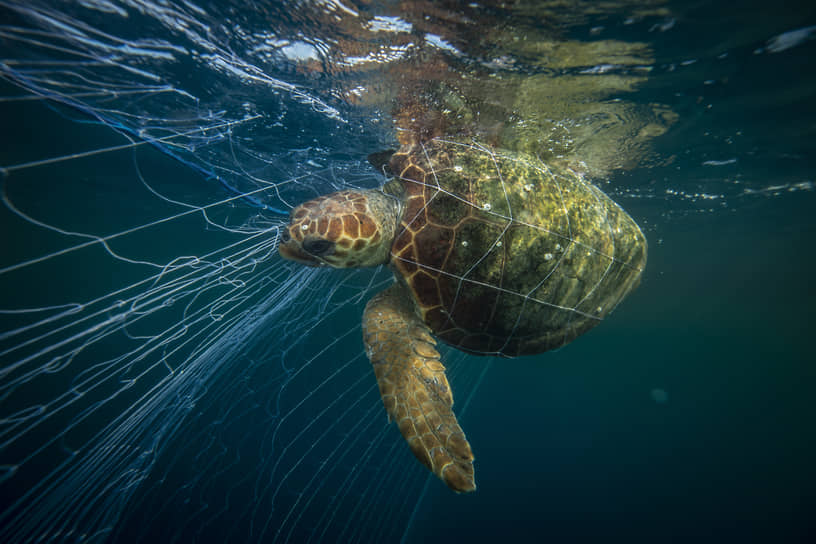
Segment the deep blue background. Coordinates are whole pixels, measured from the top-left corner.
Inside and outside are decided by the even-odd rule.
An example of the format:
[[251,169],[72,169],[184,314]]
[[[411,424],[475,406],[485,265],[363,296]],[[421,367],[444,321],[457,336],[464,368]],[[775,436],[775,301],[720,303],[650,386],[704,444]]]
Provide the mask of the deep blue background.
[[[816,433],[814,429],[816,373],[812,345],[816,224],[813,159],[816,148],[816,80],[810,59],[816,55],[816,40],[776,55],[753,53],[765,43],[755,38],[816,24],[811,8],[789,4],[778,10],[758,2],[740,10],[708,3],[694,8],[678,8],[681,31],[655,36],[659,73],[637,96],[638,101],[667,103],[681,116],[676,126],[655,143],[661,156],[677,155],[673,163],[617,175],[605,189],[627,187],[640,190],[617,199],[645,229],[651,247],[642,286],[599,327],[564,349],[541,356],[493,362],[461,421],[476,454],[477,493],[455,496],[434,479],[430,481],[404,538],[408,542],[585,541],[716,542],[804,542],[816,540]],[[4,120],[3,148],[15,155],[1,164],[66,153],[65,143],[84,149],[103,146],[107,129],[69,122],[41,105],[31,103]],[[160,460],[161,482],[149,481],[145,491],[166,498],[164,515],[153,518],[155,502],[137,500],[117,526],[117,541],[126,542],[137,527],[141,538],[161,538],[178,517],[200,510],[206,501],[174,504],[169,492],[189,484],[189,475],[168,460]],[[726,179],[742,179],[751,190],[781,186],[758,194],[737,189],[708,206],[666,196],[666,189],[716,192]],[[379,462],[404,464],[404,471],[422,471],[401,448],[397,457]],[[243,501],[220,513],[225,523],[242,516],[248,505]],[[665,67],[688,58],[699,58],[697,66],[676,74]],[[30,289],[59,289],[59,284],[34,276]],[[337,360],[353,358],[363,346],[353,339]],[[733,166],[710,167],[703,161],[739,158]],[[471,376],[478,375],[486,360],[470,356]],[[345,319],[358,320],[362,304],[347,309]],[[221,533],[197,535],[200,541],[222,542]],[[15,239],[9,246],[21,250],[37,241]],[[655,402],[653,389],[666,391],[666,403]],[[791,184],[805,182],[812,188],[790,191]],[[257,467],[249,460],[240,469],[250,474]],[[393,427],[385,442],[402,440]],[[409,512],[400,512],[394,523],[404,523]],[[730,53],[725,61],[714,60],[724,50]],[[132,170],[132,164],[123,158],[122,171]],[[192,424],[205,427],[211,423],[200,418]]]

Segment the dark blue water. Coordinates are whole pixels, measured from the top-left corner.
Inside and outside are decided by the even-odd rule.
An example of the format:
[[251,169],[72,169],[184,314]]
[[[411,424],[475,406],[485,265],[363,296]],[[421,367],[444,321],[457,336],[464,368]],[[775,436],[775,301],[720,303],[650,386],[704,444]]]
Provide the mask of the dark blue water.
[[[360,339],[359,321],[366,299],[389,281],[387,271],[322,271],[303,279],[282,314],[262,304],[296,270],[272,254],[240,278],[259,290],[182,289],[175,303],[57,361],[35,360],[42,372],[3,398],[3,433],[11,432],[14,413],[30,404],[45,404],[66,390],[82,391],[87,371],[141,346],[139,339],[188,322],[188,337],[203,324],[189,317],[198,309],[237,308],[241,338],[225,323],[185,344],[173,343],[92,379],[100,388],[76,398],[89,400],[39,423],[29,434],[3,444],[1,465],[21,467],[0,479],[5,523],[30,523],[13,540],[224,542],[228,541],[541,542],[808,542],[816,540],[815,385],[810,333],[816,290],[813,285],[816,196],[814,192],[816,10],[808,3],[750,3],[738,8],[718,2],[670,3],[659,15],[635,15],[632,7],[590,16],[565,30],[575,40],[615,39],[650,43],[654,57],[649,77],[625,99],[640,105],[663,104],[678,116],[636,168],[615,171],[598,183],[642,226],[649,243],[649,260],[641,285],[602,325],[559,351],[513,360],[494,360],[445,352],[460,420],[476,453],[477,492],[455,496],[412,458],[393,424],[388,426]],[[352,105],[333,102],[345,123],[298,101],[270,99],[263,122],[236,132],[233,161],[224,160],[226,147],[176,149],[161,143],[6,172],[3,193],[32,216],[74,231],[110,234],[176,214],[183,209],[155,197],[140,182],[146,178],[168,197],[197,205],[230,198],[256,175],[277,182],[308,176],[262,201],[272,209],[346,183],[372,186],[364,155],[391,137],[380,120],[367,121]],[[0,167],[128,143],[108,126],[123,112],[149,110],[138,101],[114,102],[105,123],[86,110],[49,100],[1,101]],[[3,310],[94,299],[155,273],[151,267],[114,259],[97,245],[0,275]],[[113,251],[162,263],[226,246],[248,235],[219,231],[198,213],[111,242]],[[83,241],[38,227],[10,212],[7,204],[1,216],[3,267],[13,266]],[[284,217],[248,198],[213,208],[210,220],[228,226],[273,224]],[[198,96],[247,92],[236,82],[197,79],[194,64],[181,84]],[[322,82],[294,68],[279,72],[320,98]],[[120,428],[110,423],[149,404],[153,419]],[[93,450],[99,437],[114,437],[114,428],[131,430],[110,443],[140,452],[129,457],[115,448]],[[3,312],[2,331],[11,331],[42,316]],[[166,394],[150,393],[167,379],[166,367],[188,370]],[[27,49],[6,37],[1,57],[20,58]],[[0,96],[23,96],[28,92],[6,80]],[[293,11],[292,20],[278,19],[277,32],[304,24]],[[221,346],[234,357],[201,354],[200,347]],[[212,177],[213,164],[233,169],[219,181]],[[164,128],[173,111],[152,112]],[[18,359],[10,355],[1,360],[6,370]],[[64,513],[52,514],[55,503],[67,505]],[[20,375],[3,372],[6,385]],[[127,35],[120,20],[111,30]]]

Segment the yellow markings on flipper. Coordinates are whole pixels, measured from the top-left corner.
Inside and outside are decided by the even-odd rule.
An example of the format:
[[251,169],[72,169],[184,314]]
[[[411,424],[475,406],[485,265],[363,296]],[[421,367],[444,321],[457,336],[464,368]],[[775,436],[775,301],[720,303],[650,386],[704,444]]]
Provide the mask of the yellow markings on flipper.
[[473,455],[469,444],[452,410],[453,398],[435,342],[427,327],[415,313],[410,296],[400,284],[394,285],[373,297],[366,307],[363,318],[363,332],[366,349],[374,369],[385,408],[390,419],[395,422],[415,456],[454,491],[467,492],[475,490]]

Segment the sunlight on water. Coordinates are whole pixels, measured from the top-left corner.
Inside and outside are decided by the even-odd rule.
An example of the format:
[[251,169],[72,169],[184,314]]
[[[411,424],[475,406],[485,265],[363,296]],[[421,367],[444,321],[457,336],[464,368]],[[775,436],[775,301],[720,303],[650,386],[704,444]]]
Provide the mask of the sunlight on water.
[[[191,491],[221,474],[241,473],[229,486],[253,497],[239,502],[244,522],[232,538],[293,538],[306,515],[312,530],[335,531],[348,520],[341,509],[360,504],[355,486],[375,494],[368,480],[360,480],[364,464],[382,448],[392,449],[375,386],[362,350],[355,350],[360,334],[358,306],[369,294],[389,281],[387,275],[358,271],[337,278],[325,272],[282,264],[276,254],[280,216],[249,204],[245,194],[229,195],[165,156],[134,144],[99,150],[93,157],[66,155],[10,169],[3,182],[6,222],[18,222],[4,266],[2,420],[4,497],[18,497],[4,509],[3,530],[9,539],[23,541],[38,535],[45,538],[94,539],[108,537],[126,509],[161,491],[162,473],[178,465],[197,468],[187,481]],[[321,193],[336,187],[330,173],[323,169],[264,184],[262,192],[284,202],[294,184]],[[390,464],[381,480],[404,478]],[[36,278],[54,285],[55,289],[31,290]],[[409,502],[393,506],[396,517],[408,515]],[[251,435],[231,442],[236,424]],[[151,506],[150,515],[159,518],[170,513]],[[324,487],[336,479],[340,492]],[[189,444],[189,459],[177,458]],[[96,172],[90,178],[80,172],[89,167]],[[62,188],[54,183],[74,178]],[[272,164],[287,169],[284,160]]]
[[[240,1],[207,8],[188,2],[89,0],[77,3],[0,1],[0,115],[9,128],[0,155],[1,221],[4,243],[0,266],[0,533],[3,542],[78,541],[392,542],[405,537],[432,482],[388,421],[361,341],[360,315],[367,300],[393,282],[386,268],[339,271],[305,268],[278,258],[277,247],[291,208],[315,196],[347,188],[375,188],[385,180],[364,158],[424,130],[446,128],[567,166],[593,179],[614,199],[650,212],[643,229],[651,236],[679,217],[732,213],[761,199],[813,193],[814,180],[797,173],[775,180],[755,173],[755,166],[789,158],[743,137],[740,127],[704,132],[686,122],[710,111],[737,58],[780,57],[812,44],[815,26],[806,25],[680,59],[661,58],[645,40],[683,26],[661,2],[626,2],[584,10],[550,2],[514,11],[500,2],[464,3],[457,11],[419,2],[417,11],[347,2],[297,2],[250,8]],[[442,352],[461,418],[492,363],[445,348]],[[675,392],[659,384],[642,395],[661,409],[675,406]],[[676,126],[686,147],[654,150],[654,142]],[[656,89],[656,100],[628,100],[647,82]],[[610,16],[638,38],[609,36]],[[697,76],[712,65],[721,78]]]
[[[3,61],[3,74],[27,92],[6,86],[1,105],[8,120],[20,106],[42,126],[61,127],[69,138],[35,136],[7,150],[3,163],[4,222],[16,229],[2,263],[3,299],[2,371],[3,535],[9,541],[44,539],[94,541],[110,538],[126,512],[128,539],[148,538],[176,508],[166,509],[164,480],[181,471],[185,485],[172,493],[191,507],[189,523],[176,524],[173,540],[213,530],[227,539],[281,541],[382,538],[405,525],[426,475],[399,469],[409,462],[383,416],[376,385],[360,345],[359,304],[390,281],[385,273],[351,272],[340,277],[281,263],[276,254],[279,230],[292,204],[346,186],[377,186],[381,179],[358,159],[328,161],[314,139],[300,135],[285,142],[289,118],[303,117],[346,125],[337,110],[297,86],[268,75],[209,40],[191,5],[175,8],[144,5],[159,39],[126,40],[104,30],[120,16],[143,17],[123,6],[87,4],[73,16],[44,5],[5,5],[7,15],[18,20],[1,28],[15,58]],[[222,85],[258,87],[263,106],[225,95],[210,106],[171,82],[181,74],[174,64],[185,57],[207,66]],[[31,99],[47,99],[76,108],[91,118],[57,105],[50,114]],[[228,493],[208,496],[214,482],[223,480]],[[38,279],[53,284],[54,289],[32,289]],[[224,526],[217,511],[239,521]],[[454,377],[461,357],[447,361]],[[95,7],[106,26],[96,27]],[[474,380],[465,376],[461,395]]]

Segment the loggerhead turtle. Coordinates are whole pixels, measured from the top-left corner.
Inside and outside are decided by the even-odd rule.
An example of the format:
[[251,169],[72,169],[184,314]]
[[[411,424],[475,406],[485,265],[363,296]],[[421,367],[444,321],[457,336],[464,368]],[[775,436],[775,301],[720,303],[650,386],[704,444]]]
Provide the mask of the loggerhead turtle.
[[394,176],[379,189],[341,191],[313,199],[293,209],[288,227],[281,233],[280,255],[310,266],[355,267],[389,264],[394,272],[395,283],[369,300],[363,315],[364,341],[388,416],[394,419],[416,457],[456,492],[475,491],[472,450],[452,410],[453,398],[433,336],[459,349],[475,354],[513,356],[538,353],[560,347],[596,325],[638,284],[646,259],[646,241],[635,221],[606,195],[569,168],[544,163],[521,154],[490,149],[475,143],[437,139],[401,147],[383,168]]

